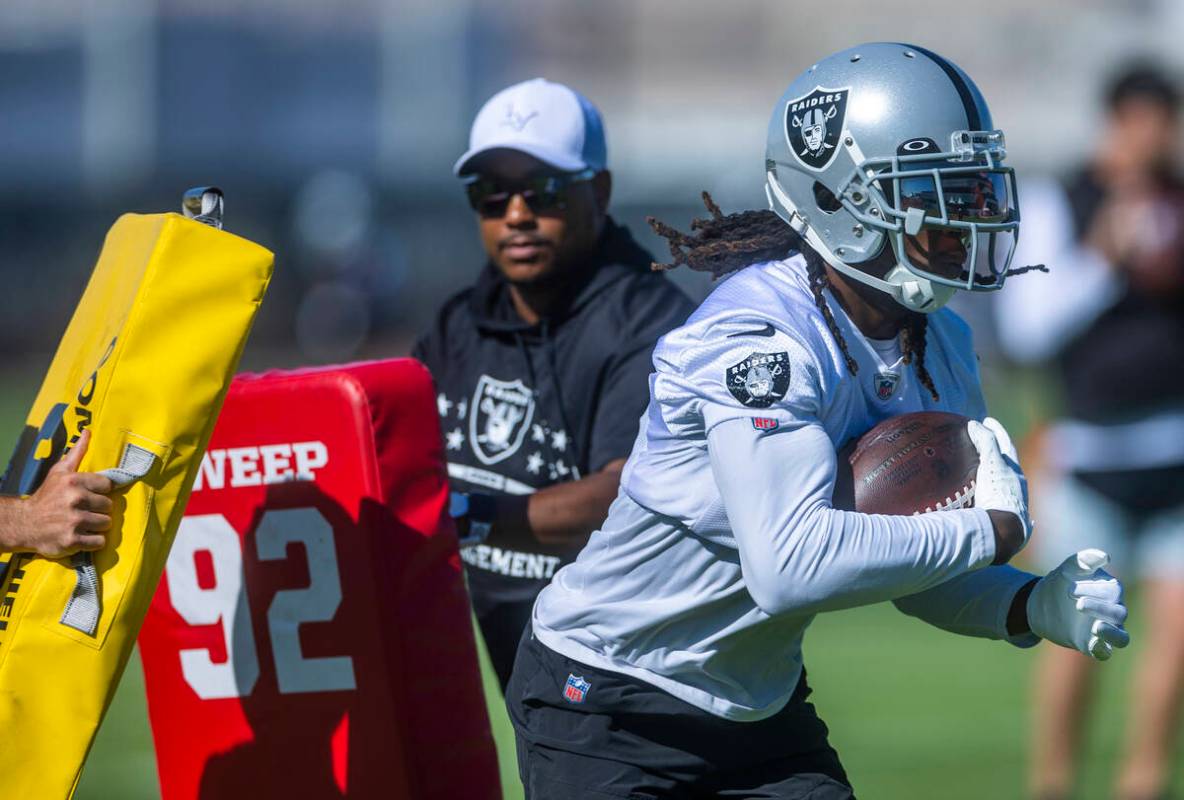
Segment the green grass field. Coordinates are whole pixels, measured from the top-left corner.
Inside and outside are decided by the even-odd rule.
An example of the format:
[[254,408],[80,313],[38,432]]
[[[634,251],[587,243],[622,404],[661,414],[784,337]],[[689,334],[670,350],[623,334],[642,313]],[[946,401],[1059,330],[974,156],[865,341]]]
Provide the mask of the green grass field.
[[[1021,651],[1000,643],[966,639],[946,634],[900,614],[888,604],[821,616],[807,635],[805,652],[816,703],[861,798],[957,798],[961,800],[1022,798],[1026,765],[1028,712],[1032,702],[1028,681],[1035,651]],[[76,795],[81,800],[138,800],[158,797],[154,757],[145,708],[143,678],[138,657],[134,656],[95,744]],[[1100,670],[1100,698],[1093,724],[1083,765],[1081,798],[1107,798],[1123,723],[1122,698],[1140,645],[1136,596],[1131,627],[1135,644]],[[8,451],[40,376],[40,371],[5,375],[0,388],[0,450]],[[487,691],[507,799],[522,797],[517,783],[512,734],[498,692],[485,669]],[[1006,420],[1019,427],[1028,416],[1014,404]],[[1177,776],[1175,791],[1184,794],[1184,780]]]
[[[949,798],[994,800],[1023,797],[1029,697],[1028,678],[1034,652],[948,635],[902,615],[888,604],[821,616],[806,637],[806,659],[814,692],[813,701],[831,729],[831,735],[861,798]],[[81,800],[135,800],[158,797],[151,739],[145,715],[143,680],[138,659],[134,657],[90,756],[77,796]],[[1121,698],[1130,676],[1130,655],[1137,655],[1137,616],[1132,629],[1136,644],[1100,669],[1100,700],[1093,718],[1108,724],[1093,726],[1083,767],[1081,799],[1107,799],[1123,718]],[[485,680],[507,799],[523,796],[517,782],[512,733],[494,682]],[[1177,778],[1175,790],[1184,792],[1184,780]]]

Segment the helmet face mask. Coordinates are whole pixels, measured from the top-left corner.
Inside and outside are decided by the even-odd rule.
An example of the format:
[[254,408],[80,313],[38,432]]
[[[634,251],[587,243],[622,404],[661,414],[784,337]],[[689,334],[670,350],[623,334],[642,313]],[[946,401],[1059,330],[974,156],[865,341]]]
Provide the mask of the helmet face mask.
[[[929,312],[941,307],[956,290],[987,291],[1001,289],[1018,237],[1019,211],[1014,172],[1001,164],[1005,156],[1003,132],[990,129],[990,114],[981,95],[965,73],[936,54],[904,44],[876,43],[850,49],[824,59],[791,84],[772,114],[766,156],[766,188],[770,204],[834,269],[889,294],[911,310]],[[890,245],[897,264],[879,278],[860,268],[883,252]]]
[[[900,264],[914,275],[938,284],[971,291],[989,291],[1001,288],[1015,248],[1020,223],[1014,170],[1000,165],[1005,153],[1002,131],[980,132],[959,131],[952,134],[956,140],[973,136],[989,138],[990,145],[966,155],[951,151],[866,160],[838,187],[838,199],[860,224],[885,232]],[[861,207],[850,200],[861,196],[869,198]],[[920,238],[946,245],[928,246]]]

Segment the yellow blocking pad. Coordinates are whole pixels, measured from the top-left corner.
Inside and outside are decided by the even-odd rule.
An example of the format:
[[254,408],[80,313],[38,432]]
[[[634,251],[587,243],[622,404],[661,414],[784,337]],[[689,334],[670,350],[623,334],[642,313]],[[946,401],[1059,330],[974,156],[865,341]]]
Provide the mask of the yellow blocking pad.
[[40,389],[0,488],[6,494],[30,494],[85,428],[92,428],[92,441],[80,469],[95,472],[115,468],[115,510],[106,548],[90,555],[51,560],[27,554],[0,555],[0,797],[49,799],[71,797],[91,743],[118,683],[159,580],[205,448],[272,271],[273,254],[254,243],[176,214],[128,215],[121,217],[109,232],[97,264]]

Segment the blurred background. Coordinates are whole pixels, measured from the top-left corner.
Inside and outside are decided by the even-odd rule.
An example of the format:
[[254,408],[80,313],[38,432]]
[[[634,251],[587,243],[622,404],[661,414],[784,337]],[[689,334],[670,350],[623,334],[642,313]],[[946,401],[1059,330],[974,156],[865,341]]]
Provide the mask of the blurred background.
[[[1089,156],[1101,117],[1100,88],[1116,69],[1134,58],[1153,58],[1170,71],[1183,68],[1184,4],[1174,0],[996,0],[987,10],[902,0],[893,3],[669,0],[532,0],[494,3],[475,0],[254,0],[250,3],[182,0],[6,0],[0,7],[0,336],[5,345],[0,381],[0,447],[10,447],[110,225],[121,212],[176,210],[183,188],[215,183],[226,193],[226,227],[277,252],[275,279],[242,363],[249,369],[402,355],[445,298],[471,281],[483,261],[474,221],[450,166],[465,147],[473,113],[497,89],[536,75],[571,84],[592,99],[605,114],[615,191],[612,212],[661,257],[664,247],[643,222],[649,213],[683,228],[700,211],[698,192],[707,188],[726,211],[763,207],[763,155],[768,114],[786,84],[815,58],[865,40],[907,40],[949,56],[977,80],[1007,138],[1010,161],[1024,179],[1060,174]],[[815,699],[862,797],[1021,797],[1024,779],[1032,654],[982,642],[952,639],[881,607],[821,618],[806,645]],[[155,773],[137,661],[133,663],[77,794],[85,798],[155,798]],[[1044,368],[1011,366],[999,351],[987,299],[959,298],[959,307],[974,323],[992,408],[1019,437],[1057,409],[1056,394]],[[1106,797],[1119,740],[1120,688],[1129,679],[1129,660],[1119,659],[1102,673],[1103,698],[1089,736],[1082,797]],[[671,276],[698,300],[711,289],[705,277],[680,269]],[[515,774],[505,720],[499,722],[508,778]],[[1006,291],[1023,292],[1022,278]]]

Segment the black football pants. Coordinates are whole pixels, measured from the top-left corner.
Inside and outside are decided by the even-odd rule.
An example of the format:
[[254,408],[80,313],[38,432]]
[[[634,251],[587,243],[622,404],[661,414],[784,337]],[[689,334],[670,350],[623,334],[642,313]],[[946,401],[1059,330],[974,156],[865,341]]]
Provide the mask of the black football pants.
[[486,605],[476,616],[477,622],[500,687],[505,692],[512,673],[519,642],[525,630],[529,628],[534,602],[533,598],[524,602],[506,602]]
[[[544,647],[527,632],[522,641],[505,699],[516,733],[520,774],[528,800],[578,800],[582,798],[796,798],[800,800],[853,800],[854,795],[838,757],[827,741],[827,729],[806,699],[810,691],[803,676],[787,707],[773,716],[756,722],[731,721],[709,714],[641,681],[575,662]],[[578,703],[564,698],[569,676],[589,683]]]

